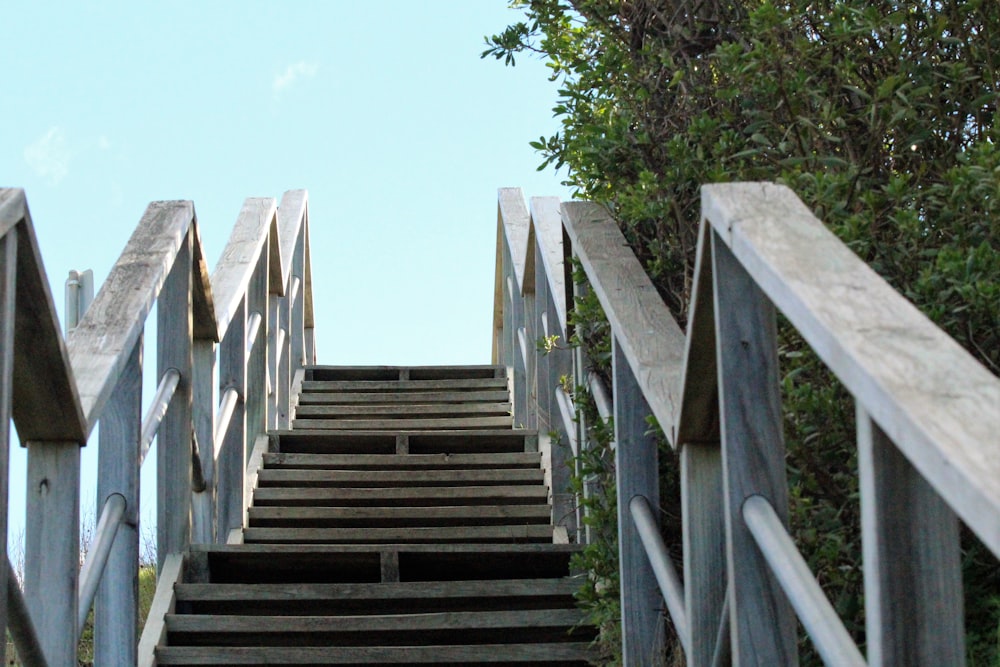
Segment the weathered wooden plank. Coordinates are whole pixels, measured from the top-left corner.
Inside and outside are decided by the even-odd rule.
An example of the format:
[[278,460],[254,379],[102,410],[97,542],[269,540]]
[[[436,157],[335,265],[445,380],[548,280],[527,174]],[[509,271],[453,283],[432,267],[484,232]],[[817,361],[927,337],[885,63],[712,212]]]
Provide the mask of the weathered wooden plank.
[[417,404],[448,403],[505,402],[509,406],[509,394],[505,385],[502,390],[484,391],[426,392],[422,391],[402,392],[397,393],[389,391],[373,393],[365,392],[352,393],[340,392],[321,392],[307,393],[304,386],[299,398],[299,404],[303,406],[307,405],[322,404],[334,405],[341,404],[365,404],[369,405],[384,404],[417,403]]
[[97,664],[135,664],[137,659],[139,542],[139,472],[138,463],[142,414],[142,374],[143,340],[140,336],[107,403],[100,420],[98,462],[97,507],[98,513],[112,494],[120,494],[125,498],[126,508],[101,580],[94,606],[94,657]]
[[164,643],[167,631],[165,619],[167,615],[174,612],[176,601],[175,589],[182,586],[184,571],[184,555],[175,552],[167,557],[159,573],[155,594],[148,615],[148,620],[143,629],[137,650],[139,667],[155,667],[157,663],[155,653],[158,646]]
[[326,416],[324,417],[345,416],[376,415],[388,418],[399,416],[418,415],[425,417],[435,417],[476,414],[483,415],[509,415],[511,410],[510,404],[506,402],[489,403],[483,402],[470,404],[465,403],[449,404],[424,403],[399,405],[365,405],[336,406],[324,405],[320,406],[304,405],[297,410],[296,416],[300,418]]
[[[246,422],[244,453],[248,458],[244,463],[248,462],[258,435],[267,431],[266,421],[267,415],[266,397],[269,391],[267,355],[267,346],[265,342],[268,338],[271,323],[264,317],[253,335],[253,326],[248,325],[248,336],[255,335],[254,339],[251,343],[246,364],[246,389],[244,395]],[[267,315],[269,263],[268,253],[261,252],[246,291],[248,321],[255,314]]]
[[216,460],[215,426],[216,409],[219,404],[219,395],[216,383],[216,343],[210,340],[196,337],[192,344],[192,409],[193,429],[199,448],[199,460],[193,464],[201,468],[194,471],[205,482],[205,488],[200,491],[195,490],[192,500],[192,542],[213,542],[215,533],[215,504],[217,483]]
[[25,599],[48,662],[52,665],[75,665],[77,654],[77,623],[79,546],[80,442],[39,442],[29,441],[26,515],[32,519],[26,523],[25,536],[24,591]]
[[562,205],[563,224],[572,241],[573,250],[578,255],[614,331],[641,390],[660,426],[672,444],[676,443],[676,425],[680,409],[685,338],[615,223],[605,208],[593,203],[569,202]]
[[321,633],[340,633],[376,630],[380,632],[429,631],[452,629],[465,630],[490,628],[511,629],[530,627],[567,628],[583,622],[583,611],[575,609],[542,610],[445,612],[413,614],[346,615],[340,616],[246,616],[222,615],[168,615],[166,619],[169,631],[194,635],[226,632],[263,634],[316,632]]
[[405,525],[417,522],[432,524],[447,522],[451,525],[493,522],[500,520],[514,520],[535,523],[549,523],[551,511],[547,505],[502,505],[477,507],[462,506],[430,507],[377,507],[367,508],[295,507],[250,507],[249,514],[251,524],[259,527],[272,526],[278,523],[306,522],[312,525],[349,523],[375,526],[389,524]]
[[218,342],[220,336],[215,314],[214,297],[196,217],[192,222],[190,232],[193,236],[193,246],[192,281],[193,333],[196,338]]
[[453,664],[530,662],[547,664],[565,662],[586,665],[595,656],[589,643],[505,644],[457,646],[353,647],[338,647],[335,652],[326,647],[165,647],[158,650],[158,665],[210,665],[214,664],[277,665],[352,665],[364,662],[375,664]]
[[376,381],[367,380],[319,381],[307,381],[303,383],[303,391],[310,392],[347,392],[351,391],[372,392],[386,391],[397,392],[420,391],[452,391],[470,389],[477,389],[498,390],[507,388],[507,380],[503,378],[460,378],[456,379]]
[[12,416],[22,443],[30,440],[85,441],[87,432],[75,382],[68,361],[69,357],[62,336],[24,193],[19,189],[2,189],[6,196],[0,209],[0,225],[4,237],[9,239],[6,251],[9,272],[16,269],[17,279],[12,285],[15,292],[16,309],[12,323],[14,327]]
[[284,192],[277,210],[277,225],[278,237],[280,241],[281,259],[280,265],[282,269],[281,276],[282,282],[287,284],[292,273],[295,262],[296,248],[298,241],[302,235],[307,210],[308,194],[306,190],[299,189]]
[[[17,234],[0,231],[0,299],[0,539],[6,544],[8,528],[8,512],[9,456],[11,413],[13,398],[13,383],[17,266]],[[7,563],[0,561],[0,627],[7,628],[8,610],[7,586],[10,573]],[[11,195],[9,190],[0,190],[0,213]],[[0,649],[0,663],[6,664],[6,641]]]
[[965,641],[961,558],[958,520],[951,510],[860,406],[857,416],[865,582],[866,639],[869,664],[876,667],[907,666],[960,665],[965,663]]
[[230,323],[246,292],[264,246],[268,239],[272,221],[275,217],[276,204],[273,198],[247,198],[244,203],[228,242],[214,269],[211,280],[215,299],[216,318],[220,336],[225,335]]
[[615,442],[615,469],[618,500],[618,541],[622,627],[622,660],[625,667],[657,664],[663,651],[663,616],[659,609],[662,603],[655,576],[629,509],[631,499],[636,496],[644,497],[656,514],[654,518],[658,524],[659,487],[657,442],[650,434],[646,419],[649,409],[636,378],[632,372],[616,332],[612,339],[612,358]]
[[86,417],[89,432],[96,423],[111,392],[143,328],[147,317],[182,246],[188,245],[188,231],[195,214],[191,202],[174,201],[151,203],[94,301],[76,328],[68,336],[69,355],[78,385],[83,412]]
[[742,505],[749,496],[760,495],[769,501],[783,522],[788,523],[788,501],[780,394],[774,307],[715,234],[712,245],[720,412],[724,462],[727,533],[728,580],[731,587],[730,608],[733,663],[795,666],[798,662],[795,614],[743,520]]
[[498,192],[498,229],[503,231],[511,256],[514,276],[517,290],[520,291],[524,287],[526,266],[528,259],[528,241],[530,225],[530,216],[520,188],[500,188]]
[[764,292],[787,317],[914,466],[995,554],[1000,555],[1000,449],[997,445],[1000,428],[1000,381],[893,289],[825,228],[785,186],[746,183],[703,187],[703,213]]
[[[381,546],[361,545],[234,545],[225,544],[192,545],[190,553],[197,556],[246,557],[248,562],[257,559],[270,563],[302,556],[320,556],[334,558],[342,554],[370,554],[393,550],[403,554],[415,554],[432,557],[436,554],[442,556],[463,556],[475,561],[477,555],[486,554],[508,556],[513,559],[552,556],[565,560],[571,555],[585,549],[581,544],[479,544],[473,545],[457,543],[453,544],[410,544]],[[581,582],[577,581],[571,590],[578,589]],[[542,576],[542,581],[559,581]]]
[[[306,363],[305,316],[307,294],[306,293],[306,239],[307,193],[303,190],[285,192],[278,213],[280,222],[285,217],[298,217],[300,221],[296,232],[292,238],[292,255],[290,259],[292,288],[292,295],[290,331],[291,365],[293,378]],[[289,215],[289,209],[298,209],[296,202],[301,202],[301,213]]]
[[283,504],[369,506],[381,506],[394,503],[411,505],[479,504],[546,501],[547,489],[540,485],[500,485],[482,486],[473,485],[457,487],[343,488],[257,488],[253,498],[256,505]]
[[272,470],[267,468],[260,470],[258,480],[260,485],[269,484],[289,485],[294,484],[311,484],[363,486],[413,486],[423,484],[441,485],[446,484],[460,485],[497,483],[506,484],[520,484],[541,483],[543,472],[538,469],[512,469],[490,470],[465,469],[457,470],[365,470],[361,471],[341,470],[310,470],[280,469]]
[[191,266],[193,247],[191,235],[187,235],[177,252],[159,295],[157,311],[157,372],[160,377],[170,368],[180,372],[180,381],[157,431],[157,557],[159,572],[167,555],[183,551],[190,544],[192,489],[192,461],[191,450],[193,433],[192,420],[192,275]]
[[552,528],[548,525],[543,526],[522,524],[516,525],[482,526],[428,526],[344,528],[263,528],[253,527],[243,528],[244,542],[280,542],[301,544],[323,542],[372,543],[443,542],[511,541],[526,540],[552,542]]
[[542,261],[546,280],[547,293],[551,296],[558,321],[550,324],[556,324],[565,332],[567,320],[567,287],[565,283],[565,275],[562,224],[560,213],[560,201],[558,197],[532,197],[530,201],[531,220],[535,235],[535,241],[539,257]]
[[539,468],[539,457],[538,453],[522,452],[480,454],[406,454],[402,455],[384,454],[308,454],[275,452],[265,454],[263,460],[265,466],[272,469],[282,467],[292,468],[381,469],[404,468],[435,468],[439,469],[460,468]]
[[230,323],[220,344],[218,359],[218,379],[220,394],[231,388],[237,392],[237,399],[223,441],[215,443],[215,450],[217,478],[217,505],[216,526],[214,539],[218,541],[225,540],[231,530],[241,526],[245,504],[244,491],[246,412],[244,398],[246,394],[246,299],[241,299],[230,317]]
[[434,418],[422,419],[418,418],[380,419],[295,419],[293,423],[295,429],[355,430],[398,429],[458,429],[513,428],[513,421],[509,415],[499,417],[478,417]]

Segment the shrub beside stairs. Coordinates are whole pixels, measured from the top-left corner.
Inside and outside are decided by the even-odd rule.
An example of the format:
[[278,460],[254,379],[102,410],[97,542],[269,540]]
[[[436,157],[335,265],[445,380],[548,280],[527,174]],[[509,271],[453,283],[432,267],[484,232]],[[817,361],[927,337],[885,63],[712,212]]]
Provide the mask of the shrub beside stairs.
[[242,532],[242,544],[191,546],[182,581],[175,589],[175,609],[167,615],[165,640],[156,651],[158,665],[484,664],[495,665],[588,664],[595,629],[583,624],[573,596],[581,583],[570,574],[569,559],[577,547],[564,542],[554,524],[534,432],[513,427],[505,369],[491,366],[441,367],[308,367],[291,430],[272,432]]

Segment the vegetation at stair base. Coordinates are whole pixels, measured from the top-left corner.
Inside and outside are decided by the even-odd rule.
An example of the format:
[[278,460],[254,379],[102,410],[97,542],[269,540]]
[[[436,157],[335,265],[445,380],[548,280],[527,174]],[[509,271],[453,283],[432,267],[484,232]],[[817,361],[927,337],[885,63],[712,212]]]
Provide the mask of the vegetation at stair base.
[[[535,0],[512,3],[524,17],[488,39],[485,53],[511,65],[524,53],[545,58],[561,88],[555,111],[562,130],[532,143],[544,156],[540,168],[565,166],[577,196],[607,204],[675,317],[683,326],[691,295],[700,183],[770,179],[788,185],[843,241],[994,373],[1000,372],[1000,130],[995,124],[1000,82],[1000,8],[991,0],[783,0],[711,0],[695,3],[673,0]],[[794,537],[857,641],[864,642],[859,516],[853,413],[846,393],[786,326],[780,343]],[[997,665],[1000,618],[1000,569],[992,555],[963,531],[969,664]],[[598,345],[590,359],[602,359]]]

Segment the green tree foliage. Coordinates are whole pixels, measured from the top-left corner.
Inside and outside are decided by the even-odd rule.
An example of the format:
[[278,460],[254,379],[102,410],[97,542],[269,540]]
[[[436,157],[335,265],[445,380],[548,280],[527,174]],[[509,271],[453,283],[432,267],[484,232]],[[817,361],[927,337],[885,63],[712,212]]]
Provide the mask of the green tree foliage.
[[[1000,5],[994,0],[533,0],[512,3],[525,17],[489,39],[485,53],[511,65],[524,52],[545,58],[561,88],[555,111],[561,131],[531,143],[545,159],[540,168],[566,166],[569,181],[579,196],[608,204],[673,314],[683,326],[690,300],[701,183],[766,179],[789,185],[835,234],[994,373],[1000,373],[1000,133],[996,123],[1000,78]],[[781,346],[794,532],[814,571],[859,641],[864,641],[853,410],[844,391],[785,326]],[[966,580],[971,664],[995,664],[1000,584],[996,560],[967,535]]]

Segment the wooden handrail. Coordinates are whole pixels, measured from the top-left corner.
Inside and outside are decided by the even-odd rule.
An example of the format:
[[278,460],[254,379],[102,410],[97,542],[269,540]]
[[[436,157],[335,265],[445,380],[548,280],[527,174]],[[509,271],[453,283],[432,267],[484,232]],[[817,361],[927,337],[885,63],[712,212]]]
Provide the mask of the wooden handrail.
[[[158,440],[158,554],[161,560],[184,549],[192,536],[225,540],[234,526],[241,526],[247,469],[243,452],[258,442],[268,412],[286,414],[293,399],[290,387],[303,365],[314,358],[306,191],[286,192],[280,213],[273,199],[248,199],[215,275],[210,280],[191,202],[152,202],[94,302],[65,345],[61,337],[23,191],[0,188],[0,416],[0,436],[6,444],[11,416],[29,452],[29,474],[37,477],[41,493],[29,494],[29,512],[45,519],[27,526],[24,606],[12,598],[18,644],[37,665],[74,663],[78,628],[96,595],[102,601],[95,611],[95,662],[102,665],[135,663],[137,603],[132,585],[138,566],[138,470],[154,435]],[[100,421],[98,500],[101,516],[82,578],[63,576],[78,571],[79,448]],[[140,421],[143,330],[155,302],[158,314],[158,373],[162,379],[146,419]],[[255,344],[270,337],[276,369],[274,398],[265,397],[267,346]],[[7,623],[7,587],[0,585],[0,626]],[[216,414],[221,408],[220,427],[216,443]],[[218,490],[218,527],[213,503]],[[224,389],[221,407],[216,377]]]
[[[629,506],[645,531],[657,522],[656,452],[640,419],[651,412],[680,456],[685,573],[683,609],[674,590],[671,608],[690,665],[711,665],[731,652],[738,660],[785,664],[795,659],[795,619],[787,594],[824,655],[858,662],[860,657],[810,574],[781,572],[780,585],[760,549],[775,563],[801,560],[786,534],[787,502],[775,331],[775,307],[783,313],[857,401],[869,657],[880,665],[903,661],[893,634],[919,635],[910,651],[926,664],[955,664],[964,652],[957,513],[995,554],[1000,556],[1000,463],[987,447],[1000,431],[1000,382],[839,242],[787,188],[767,183],[704,185],[695,278],[686,337],[673,320],[606,208],[581,201],[561,206],[563,237],[546,226],[553,204],[547,199],[533,199],[527,219],[519,190],[500,190],[493,348],[510,369],[515,395],[528,397],[525,415],[537,411],[540,428],[558,429],[576,449],[589,447],[582,415],[571,421],[572,401],[545,366],[568,356],[563,350],[537,353],[516,341],[549,334],[551,321],[568,328],[557,302],[566,268],[553,259],[575,255],[589,283],[573,286],[576,297],[593,289],[611,325],[613,393],[610,403],[616,429],[624,663],[646,664],[652,639],[662,635],[647,595],[657,586],[652,568],[662,570],[668,557],[656,544],[643,550]],[[578,350],[573,356],[573,384],[590,384],[587,363]],[[912,568],[897,567],[902,559],[916,562]]]

